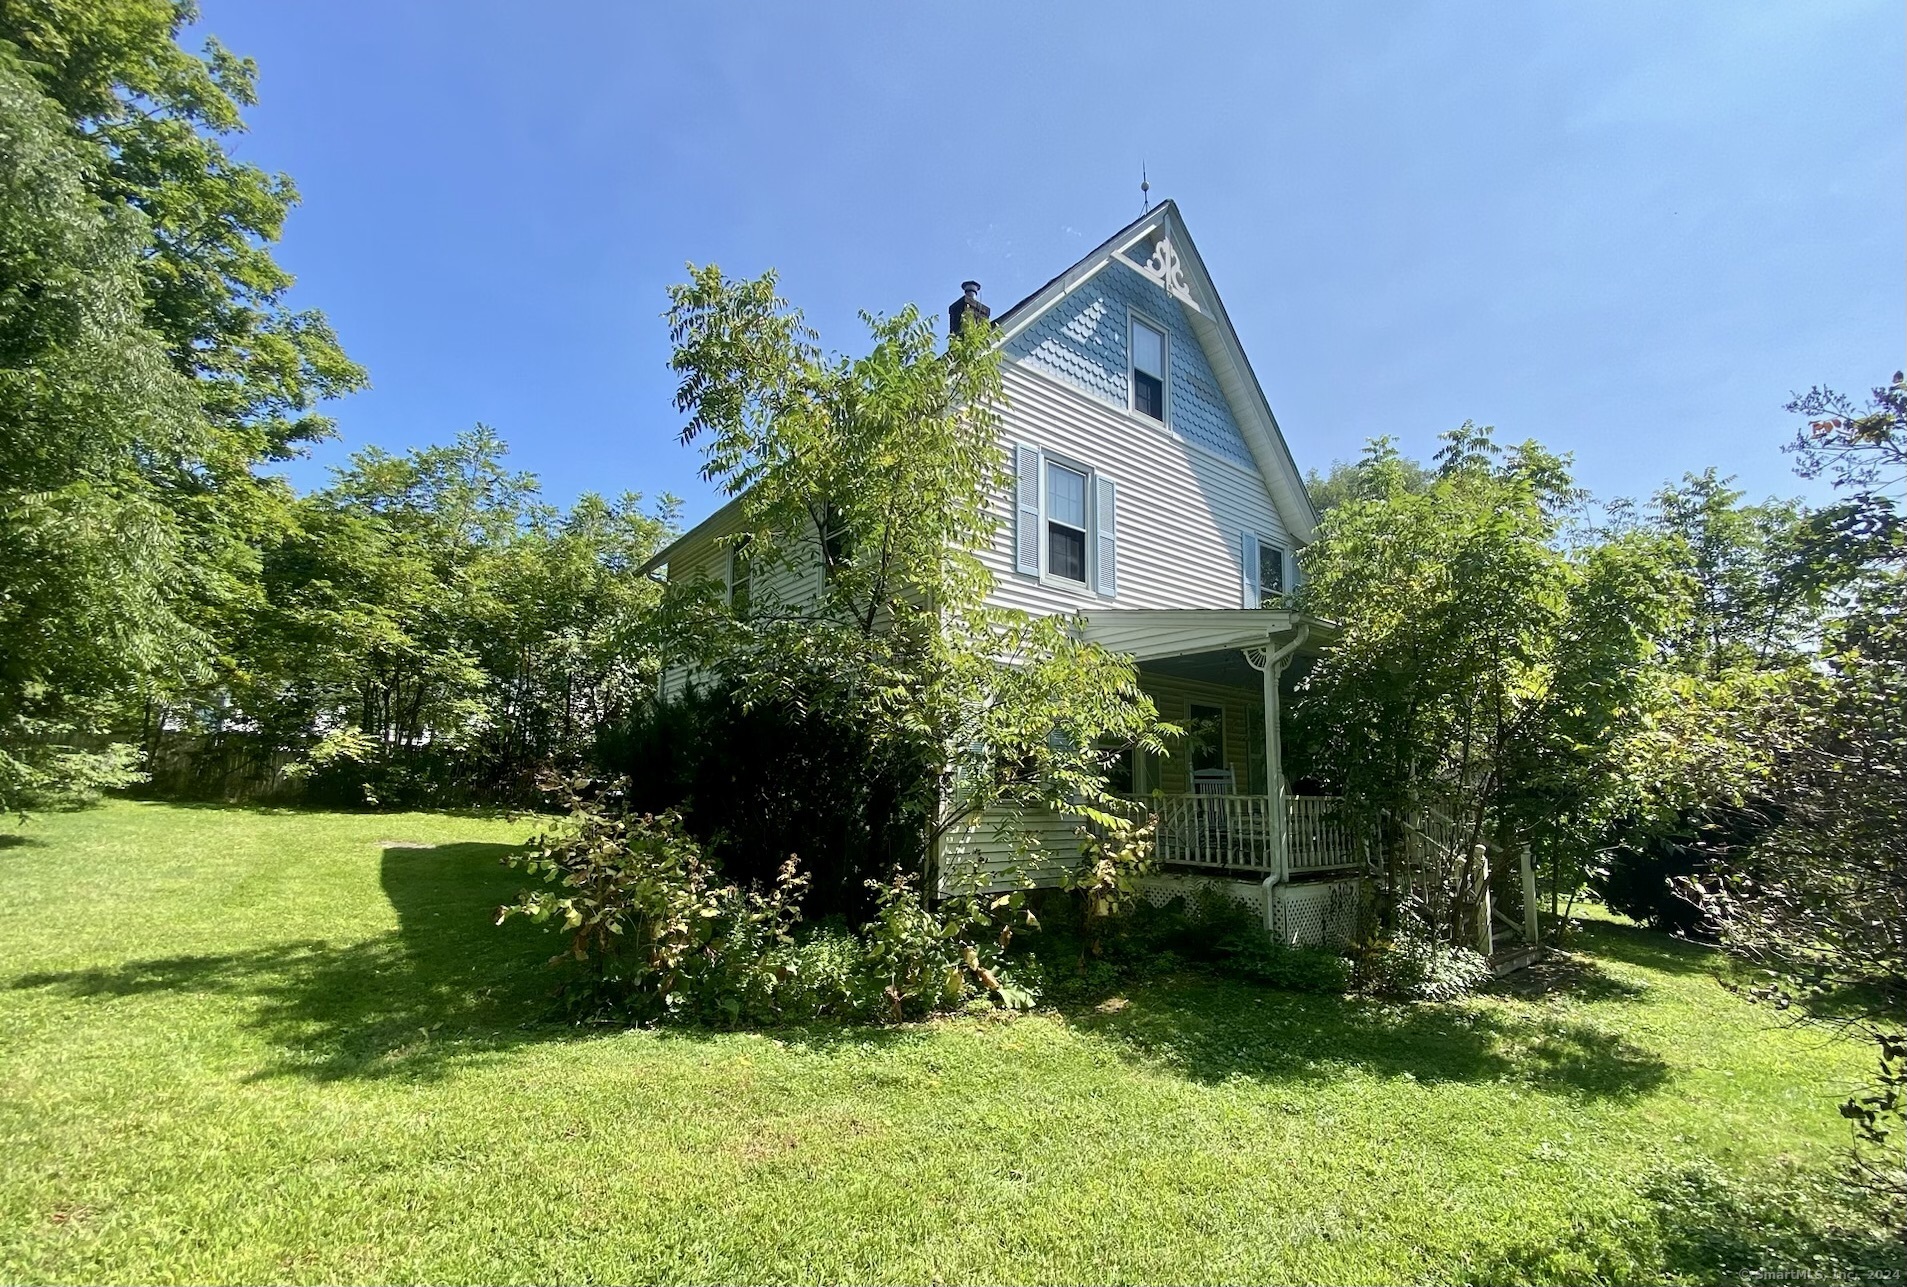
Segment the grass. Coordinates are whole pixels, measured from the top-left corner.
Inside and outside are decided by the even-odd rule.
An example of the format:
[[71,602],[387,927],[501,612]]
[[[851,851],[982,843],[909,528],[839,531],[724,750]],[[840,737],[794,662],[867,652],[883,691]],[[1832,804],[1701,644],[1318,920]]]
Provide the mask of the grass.
[[446,815],[353,815],[116,803],[97,811],[37,819],[0,853],[0,1277],[10,1281],[360,1280],[1471,1281],[1736,1278],[1771,1246],[1761,1223],[1783,1213],[1795,1264],[1836,1238],[1792,1199],[1835,1165],[1847,1138],[1833,1107],[1865,1069],[1863,1050],[1781,1027],[1718,988],[1704,951],[1616,923],[1590,926],[1572,960],[1503,994],[1444,1008],[1285,994],[1193,976],[1170,978],[1075,1012],[951,1020],[895,1030],[806,1029],[765,1034],[579,1029],[552,1019],[547,941],[527,925],[491,926],[493,909],[517,884],[497,862],[525,825]]

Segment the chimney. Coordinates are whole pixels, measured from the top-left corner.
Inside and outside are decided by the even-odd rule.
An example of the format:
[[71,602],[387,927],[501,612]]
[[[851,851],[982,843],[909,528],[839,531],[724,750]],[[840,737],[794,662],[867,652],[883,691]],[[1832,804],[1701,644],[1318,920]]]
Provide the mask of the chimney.
[[990,308],[979,300],[980,282],[968,280],[962,283],[963,296],[949,307],[949,340],[958,334],[963,326],[970,323],[987,324],[990,318]]

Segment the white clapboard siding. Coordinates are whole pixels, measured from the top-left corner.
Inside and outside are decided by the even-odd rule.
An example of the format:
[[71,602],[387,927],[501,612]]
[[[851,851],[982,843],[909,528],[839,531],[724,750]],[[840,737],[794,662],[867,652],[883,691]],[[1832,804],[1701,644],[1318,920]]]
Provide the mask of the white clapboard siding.
[[[802,546],[805,557],[799,556],[764,573],[759,571],[751,580],[751,603],[768,609],[777,603],[794,607],[811,602],[820,594],[822,571],[818,542],[811,539]],[[695,533],[670,555],[666,571],[667,579],[673,583],[707,579],[726,586],[731,549],[722,540],[737,528],[734,518]],[[668,701],[680,695],[692,677],[691,667],[673,665],[663,668],[659,686],[661,699]]]
[[994,500],[998,522],[994,542],[982,555],[996,579],[993,603],[1049,615],[1110,605],[1122,608],[1234,608],[1240,606],[1240,539],[1246,529],[1289,546],[1289,539],[1257,472],[1199,448],[1137,416],[1095,400],[1017,363],[1007,362],[1003,371],[1007,397],[1000,432],[1003,445],[1024,444],[1088,466],[1117,486],[1117,531],[1099,535],[1117,540],[1116,599],[1083,587],[1049,584],[1019,571],[1014,549],[1020,511],[1011,484]]
[[943,837],[939,850],[940,889],[943,893],[970,888],[973,874],[978,872],[978,889],[993,890],[1018,887],[1017,868],[1041,888],[1058,885],[1062,872],[1078,863],[1079,843],[1076,833],[1080,818],[1043,809],[1028,816],[1024,825],[1040,840],[1039,854],[1017,855],[1011,841],[998,836],[998,828],[1005,815],[1002,811],[988,810],[968,820],[967,825],[953,829]]

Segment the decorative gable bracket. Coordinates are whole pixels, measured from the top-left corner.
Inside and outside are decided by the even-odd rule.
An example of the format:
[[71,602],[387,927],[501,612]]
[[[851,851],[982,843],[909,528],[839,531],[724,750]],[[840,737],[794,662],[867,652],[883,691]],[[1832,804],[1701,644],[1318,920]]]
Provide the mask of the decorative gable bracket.
[[1169,293],[1196,311],[1204,312],[1188,284],[1178,252],[1168,235],[1162,233],[1155,244],[1152,255],[1139,267],[1143,273],[1158,283]]

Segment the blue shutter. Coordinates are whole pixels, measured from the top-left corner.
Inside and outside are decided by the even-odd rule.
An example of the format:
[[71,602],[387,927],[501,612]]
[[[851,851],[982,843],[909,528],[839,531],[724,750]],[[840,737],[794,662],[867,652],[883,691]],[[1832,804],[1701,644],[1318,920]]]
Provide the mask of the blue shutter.
[[1258,541],[1255,532],[1247,531],[1240,536],[1242,578],[1241,593],[1245,609],[1258,609],[1262,603],[1258,562]]
[[1096,589],[1101,596],[1116,597],[1117,577],[1116,484],[1102,475],[1097,477],[1096,516],[1097,542],[1097,564]]
[[1041,570],[1040,511],[1040,454],[1036,448],[1019,444],[1015,449],[1015,569],[1021,573],[1038,576]]

